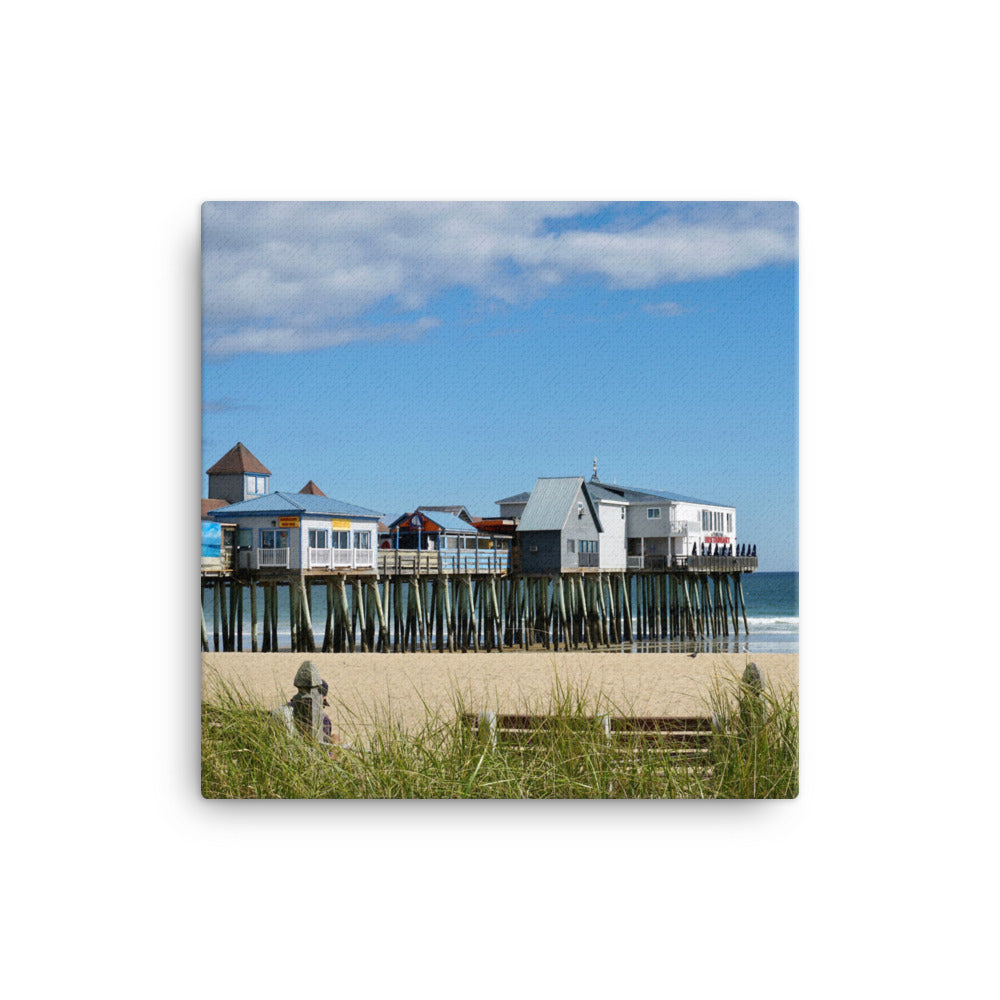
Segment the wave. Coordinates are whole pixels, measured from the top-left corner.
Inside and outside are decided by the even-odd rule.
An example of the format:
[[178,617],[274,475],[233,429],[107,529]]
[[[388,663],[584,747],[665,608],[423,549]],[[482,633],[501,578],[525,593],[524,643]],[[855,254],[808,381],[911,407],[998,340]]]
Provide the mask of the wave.
[[747,623],[751,629],[764,630],[772,632],[797,632],[799,628],[799,616],[781,616],[759,617],[747,616]]

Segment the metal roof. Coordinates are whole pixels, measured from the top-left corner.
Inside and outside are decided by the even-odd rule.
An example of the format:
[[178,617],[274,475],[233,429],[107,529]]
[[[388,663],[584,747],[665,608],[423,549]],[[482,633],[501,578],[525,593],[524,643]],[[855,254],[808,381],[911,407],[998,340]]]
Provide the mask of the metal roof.
[[641,488],[634,488],[597,482],[592,482],[587,485],[595,491],[595,495],[601,496],[600,490],[608,494],[609,499],[615,497],[631,502],[641,502],[648,499],[668,500],[720,507],[732,507],[733,505],[686,496],[677,493]]
[[420,513],[422,517],[435,523],[448,532],[478,533],[475,526],[461,518],[445,511],[439,511],[426,508],[418,508],[416,513]]
[[342,515],[377,519],[381,516],[378,512],[329,497],[310,494],[294,494],[279,491],[210,511],[208,516],[214,519],[221,520],[243,515],[263,516],[268,515]]
[[470,524],[471,522],[471,515],[468,510],[464,505],[457,504],[455,505],[441,505],[437,506],[425,505],[421,505],[416,508],[418,511],[441,512],[448,513],[456,516]]
[[494,501],[497,504],[520,503],[527,502],[532,493],[525,491],[527,492],[522,492],[510,497]]
[[532,491],[518,526],[518,531],[542,531],[561,530],[564,526],[576,499],[578,491],[582,488],[584,499],[599,530],[603,530],[592,500],[582,477],[568,477],[564,478],[539,478]]

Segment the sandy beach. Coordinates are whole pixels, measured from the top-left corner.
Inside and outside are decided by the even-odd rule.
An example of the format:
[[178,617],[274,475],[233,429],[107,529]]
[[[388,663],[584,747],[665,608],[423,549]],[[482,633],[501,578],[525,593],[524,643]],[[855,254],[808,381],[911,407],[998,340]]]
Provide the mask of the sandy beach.
[[390,718],[409,731],[423,724],[429,712],[453,718],[457,695],[469,711],[546,711],[556,683],[578,691],[585,690],[589,704],[617,714],[654,715],[706,714],[706,699],[715,677],[740,676],[749,660],[757,664],[768,683],[781,692],[798,687],[798,655],[766,653],[630,654],[595,652],[345,654],[255,653],[202,653],[202,685],[203,697],[219,679],[269,706],[283,703],[295,693],[292,681],[299,664],[311,659],[330,686],[329,712],[336,731],[349,740],[375,718]]

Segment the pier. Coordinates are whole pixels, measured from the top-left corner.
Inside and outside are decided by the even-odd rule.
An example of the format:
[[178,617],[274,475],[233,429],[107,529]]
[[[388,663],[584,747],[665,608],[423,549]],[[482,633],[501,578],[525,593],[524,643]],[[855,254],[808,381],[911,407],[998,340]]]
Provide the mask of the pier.
[[544,574],[517,572],[508,565],[508,552],[488,551],[462,553],[396,550],[378,552],[376,567],[331,571],[328,567],[290,571],[284,568],[234,569],[230,564],[202,574],[202,651],[279,652],[279,626],[291,636],[280,652],[440,652],[605,649],[640,643],[711,640],[749,632],[741,576],[758,568],[756,556],[690,556],[684,560],[620,569],[589,567]]

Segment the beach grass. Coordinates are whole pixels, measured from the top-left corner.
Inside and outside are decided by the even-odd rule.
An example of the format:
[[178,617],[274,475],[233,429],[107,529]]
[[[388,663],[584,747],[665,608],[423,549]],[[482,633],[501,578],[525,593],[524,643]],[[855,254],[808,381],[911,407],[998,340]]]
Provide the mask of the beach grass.
[[747,798],[792,798],[798,794],[798,705],[794,692],[780,694],[766,687],[759,692],[735,677],[718,679],[705,696],[705,714],[713,718],[710,765],[693,767],[651,750],[609,742],[595,715],[631,715],[627,706],[612,705],[598,693],[556,682],[542,713],[551,717],[552,724],[527,745],[491,744],[462,720],[467,710],[457,694],[447,715],[428,709],[421,726],[405,730],[386,716],[355,717],[356,731],[365,735],[345,745],[319,745],[289,730],[247,692],[220,681],[202,704],[202,795],[210,799],[296,798],[406,799]]

